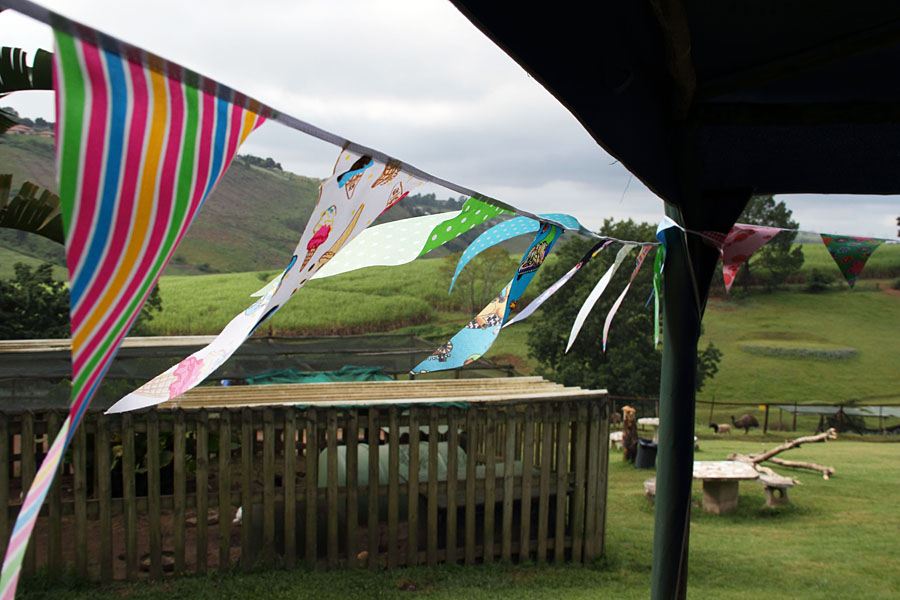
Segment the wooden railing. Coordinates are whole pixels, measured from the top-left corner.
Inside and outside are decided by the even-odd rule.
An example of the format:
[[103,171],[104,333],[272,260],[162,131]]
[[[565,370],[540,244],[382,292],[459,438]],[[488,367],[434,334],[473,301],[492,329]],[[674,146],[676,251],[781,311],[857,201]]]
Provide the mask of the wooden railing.
[[[254,566],[258,564],[328,568],[522,560],[585,561],[603,553],[607,475],[608,410],[604,393],[570,391],[557,399],[549,386],[546,393],[491,401],[427,400],[427,404],[350,406],[247,406],[240,408],[160,409],[120,415],[87,414],[46,501],[25,559],[25,577],[46,566],[53,574],[72,569],[80,575],[108,580]],[[63,412],[0,414],[0,491],[0,540],[4,547],[22,498],[45,451],[65,416]],[[232,523],[239,506],[243,522]]]

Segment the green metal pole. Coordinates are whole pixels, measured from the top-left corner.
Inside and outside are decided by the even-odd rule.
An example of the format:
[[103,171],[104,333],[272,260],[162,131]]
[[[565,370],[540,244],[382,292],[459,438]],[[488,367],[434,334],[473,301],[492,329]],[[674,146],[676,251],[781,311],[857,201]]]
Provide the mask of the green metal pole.
[[660,422],[657,461],[657,485],[652,573],[652,599],[659,600],[684,598],[686,594],[688,545],[694,438],[696,358],[702,315],[718,253],[715,249],[704,245],[694,235],[688,239],[682,231],[673,228],[666,231],[667,249],[663,286],[664,320],[663,350],[659,410]]

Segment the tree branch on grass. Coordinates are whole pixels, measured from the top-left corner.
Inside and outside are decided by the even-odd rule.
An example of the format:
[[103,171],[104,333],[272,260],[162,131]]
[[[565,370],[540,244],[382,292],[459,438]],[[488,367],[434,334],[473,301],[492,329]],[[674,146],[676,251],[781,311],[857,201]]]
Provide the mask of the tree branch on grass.
[[[763,452],[746,455],[737,453],[729,454],[728,459],[747,463],[754,467],[758,472],[774,476],[780,476],[771,469],[758,464],[767,461],[784,466],[799,468],[804,468],[821,472],[827,481],[836,471],[833,467],[825,466],[814,463],[793,461],[788,461],[774,457],[781,452],[798,447],[805,443],[826,442],[837,438],[836,429],[832,428],[817,435],[799,437],[791,441],[787,441],[783,444],[773,449]],[[792,479],[793,483],[800,484],[798,480]]]

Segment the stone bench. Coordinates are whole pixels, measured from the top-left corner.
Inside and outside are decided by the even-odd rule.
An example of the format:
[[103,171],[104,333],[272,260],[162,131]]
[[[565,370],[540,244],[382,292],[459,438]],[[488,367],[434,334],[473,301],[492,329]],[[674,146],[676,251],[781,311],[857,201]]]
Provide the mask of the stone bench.
[[785,477],[760,474],[759,481],[765,486],[766,498],[766,502],[765,507],[770,508],[791,504],[787,494],[787,489],[794,486],[793,480]]
[[647,499],[650,503],[654,503],[655,499],[656,485],[656,477],[644,480],[644,494]]

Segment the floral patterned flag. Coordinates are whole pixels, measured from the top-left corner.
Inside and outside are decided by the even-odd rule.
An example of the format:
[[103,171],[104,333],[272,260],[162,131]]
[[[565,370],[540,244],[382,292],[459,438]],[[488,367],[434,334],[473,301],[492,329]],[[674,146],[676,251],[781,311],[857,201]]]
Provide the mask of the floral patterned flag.
[[821,234],[822,239],[828,251],[835,261],[851,288],[852,288],[863,269],[868,259],[879,246],[887,241],[883,239],[848,236],[840,236],[832,234]]
[[723,266],[723,276],[726,290],[729,291],[740,268],[756,251],[776,235],[782,231],[780,228],[740,224],[735,224],[724,239],[721,251]]

